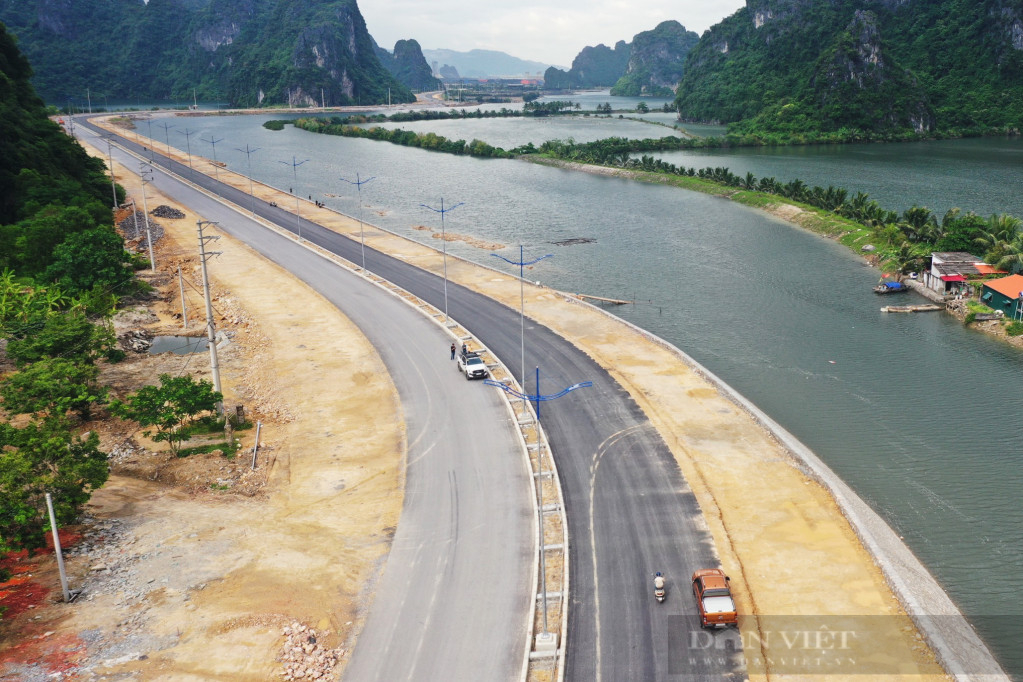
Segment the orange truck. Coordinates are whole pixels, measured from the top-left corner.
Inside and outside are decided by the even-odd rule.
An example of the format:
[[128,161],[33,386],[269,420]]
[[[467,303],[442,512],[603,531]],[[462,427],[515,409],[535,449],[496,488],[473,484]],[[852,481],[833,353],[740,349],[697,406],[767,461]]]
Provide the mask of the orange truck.
[[697,601],[702,628],[723,628],[729,626],[738,626],[737,611],[730,590],[729,584],[730,578],[720,569],[702,569],[694,572],[692,578],[693,593]]

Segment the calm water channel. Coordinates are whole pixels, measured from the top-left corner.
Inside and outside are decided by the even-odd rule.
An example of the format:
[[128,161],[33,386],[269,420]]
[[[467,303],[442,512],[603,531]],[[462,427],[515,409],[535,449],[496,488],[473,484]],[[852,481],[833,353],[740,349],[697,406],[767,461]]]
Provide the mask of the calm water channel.
[[[893,526],[970,617],[1006,667],[1023,680],[1023,604],[1023,511],[1018,501],[1023,453],[1022,353],[969,330],[942,314],[888,315],[878,312],[884,303],[869,290],[879,275],[838,245],[722,199],[657,186],[549,168],[518,161],[461,158],[368,141],[314,135],[291,128],[271,133],[260,126],[271,115],[174,120],[173,125],[198,133],[190,139],[218,139],[218,159],[245,173],[247,157],[236,148],[259,147],[251,158],[253,175],[261,181],[319,199],[353,216],[357,212],[354,188],[339,179],[376,176],[362,191],[367,220],[414,239],[428,239],[415,225],[440,226],[436,215],[419,205],[466,202],[446,217],[447,230],[506,245],[503,254],[514,260],[522,243],[528,256],[554,253],[528,276],[562,290],[643,301],[613,311],[676,344],[744,394],[813,449]],[[987,213],[1006,211],[1022,216],[1023,146],[1018,139],[944,142],[914,145],[837,147],[705,153],[686,165],[728,165],[732,170],[865,191],[894,209],[917,203],[942,211],[951,204]],[[613,129],[614,121],[542,122],[499,119],[473,122],[472,130],[456,136],[499,144],[501,138],[588,137],[595,125]],[[502,264],[484,252],[456,241],[448,250],[492,266]],[[633,134],[634,125],[662,134],[663,128],[625,121],[615,134]],[[588,237],[593,243],[561,248],[551,241]],[[170,132],[171,144],[184,149],[185,136]],[[211,156],[209,145],[193,143],[192,148]],[[427,128],[448,134],[459,128]],[[565,376],[566,385],[586,378]]]

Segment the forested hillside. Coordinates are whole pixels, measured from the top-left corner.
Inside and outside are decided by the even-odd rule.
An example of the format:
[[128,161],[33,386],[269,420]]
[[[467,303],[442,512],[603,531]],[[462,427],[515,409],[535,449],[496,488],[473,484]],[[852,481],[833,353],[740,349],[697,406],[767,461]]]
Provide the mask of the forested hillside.
[[[0,372],[0,556],[9,551],[43,547],[46,525],[46,493],[53,495],[58,523],[72,522],[94,489],[105,483],[108,473],[107,456],[98,449],[99,439],[95,433],[79,436],[74,432],[95,403],[101,402],[105,390],[97,384],[97,359],[118,357],[115,341],[105,321],[119,296],[133,293],[136,286],[130,258],[112,224],[113,191],[101,162],[91,157],[46,116],[44,105],[30,84],[31,68],[5,27],[0,23],[0,334],[3,368]],[[0,580],[6,580],[5,569],[0,566]]]
[[748,5],[709,30],[690,53],[675,101],[682,119],[742,123],[731,127],[731,132],[753,134],[789,134],[812,130],[885,132],[982,131],[987,128],[1023,127],[1023,0],[746,0]]
[[390,94],[392,102],[414,101],[414,95],[381,64],[355,0],[148,0],[79,0],[55,3],[49,0],[0,0],[0,22],[5,23],[34,67],[37,91],[49,101],[64,104],[72,97],[77,106],[90,89],[94,105],[102,99],[190,99],[194,88],[200,98],[242,106],[265,105],[334,105],[384,103]]
[[375,45],[376,52],[382,64],[404,85],[413,90],[424,91],[441,89],[441,81],[433,76],[432,71],[423,54],[421,47],[417,41],[409,39],[397,41],[392,52]]
[[552,66],[544,74],[545,86],[550,89],[564,89],[606,87],[612,86],[626,73],[631,53],[631,46],[624,41],[618,41],[612,49],[602,44],[584,47],[573,61],[571,69],[567,72]]
[[670,20],[661,23],[652,30],[639,33],[634,37],[631,47],[631,54],[626,72],[612,88],[611,94],[618,96],[637,96],[646,95],[671,97],[682,76],[684,62],[689,51],[699,42],[699,36],[676,21]]

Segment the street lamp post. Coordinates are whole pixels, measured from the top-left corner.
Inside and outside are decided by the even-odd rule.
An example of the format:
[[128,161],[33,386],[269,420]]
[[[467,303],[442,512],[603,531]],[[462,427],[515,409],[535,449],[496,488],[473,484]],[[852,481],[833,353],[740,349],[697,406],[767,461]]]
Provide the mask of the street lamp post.
[[[518,265],[520,269],[520,322],[521,344],[521,365],[522,377],[521,386],[525,386],[524,334],[524,266],[528,265],[532,265],[547,258],[553,257],[553,254],[548,254],[536,258],[528,262],[524,261],[523,252],[523,246],[520,244],[520,257],[518,262],[512,261],[498,254],[490,254],[493,256],[503,260],[513,265]],[[523,400],[523,413],[525,413],[525,400]]]
[[591,381],[581,382],[568,387],[555,394],[547,395],[540,394],[540,378],[539,367],[536,367],[536,394],[530,395],[520,392],[501,382],[490,379],[483,380],[485,384],[499,388],[512,396],[535,402],[537,424],[536,428],[539,477],[539,539],[541,566],[541,585],[543,610],[543,628],[541,636],[545,642],[549,639],[547,604],[546,575],[544,530],[543,491],[544,476],[542,443],[540,437],[540,406],[541,402],[554,400],[580,388],[593,386]]
[[375,179],[375,176],[365,179],[360,179],[358,172],[355,182],[342,177],[340,179],[345,182],[356,186],[358,191],[359,211],[360,237],[362,257],[362,267],[364,274],[366,270],[365,259],[364,231],[362,213],[361,186]]
[[191,156],[190,151],[190,135],[195,133],[195,131],[191,131],[187,129],[183,131],[177,131],[181,134],[184,134],[186,137],[186,142],[188,161],[189,169],[189,173],[190,177],[194,177],[194,172],[192,166]]
[[441,207],[438,209],[425,204],[420,204],[420,206],[440,214],[442,226],[443,271],[444,287],[444,303],[445,325],[448,321],[448,306],[447,283],[446,246],[445,214],[455,209],[464,204],[464,202],[460,202],[452,206],[444,208],[444,199],[441,197]]
[[150,156],[150,162],[153,162],[155,160],[154,153],[155,155],[154,142],[152,128],[152,119],[151,115],[147,115],[146,119],[148,127],[149,149],[148,149]]
[[[299,194],[295,192],[296,208],[296,214],[297,236],[299,241],[302,241],[300,214],[300,203]],[[280,163],[292,167],[294,176],[294,184],[297,185],[297,167],[308,161],[309,159],[298,161],[294,155],[292,162],[277,161]],[[294,192],[294,187],[292,189]]]
[[166,146],[167,152],[168,157],[170,157],[169,142],[169,130],[175,127],[170,125],[165,121],[158,124],[165,129]]
[[211,134],[211,139],[207,140],[203,138],[199,138],[203,141],[211,144],[213,148],[213,155],[214,159],[213,164],[215,169],[215,173],[216,179],[219,183],[219,167],[218,165],[215,147],[216,143],[223,141],[223,138],[213,138]]
[[246,154],[247,160],[247,165],[250,188],[250,210],[254,218],[255,217],[253,186],[251,166],[251,154],[259,150],[261,148],[252,148],[250,149],[247,143],[245,149],[237,148],[235,149]]

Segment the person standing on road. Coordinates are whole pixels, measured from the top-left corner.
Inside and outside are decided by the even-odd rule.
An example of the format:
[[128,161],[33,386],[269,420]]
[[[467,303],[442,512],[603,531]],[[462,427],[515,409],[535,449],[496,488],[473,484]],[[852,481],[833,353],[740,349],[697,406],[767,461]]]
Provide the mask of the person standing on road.
[[467,345],[463,343],[461,348],[461,352],[463,356],[467,354],[468,350]]
[[455,359],[456,349],[456,344],[452,341],[450,348],[450,352],[451,358],[449,359],[453,360]]

